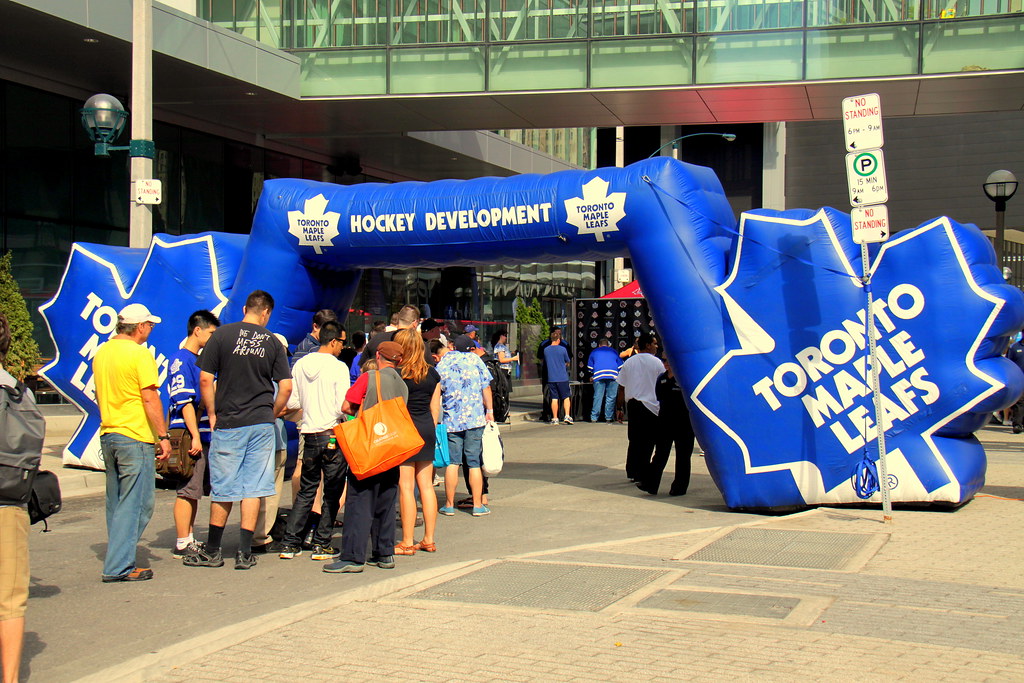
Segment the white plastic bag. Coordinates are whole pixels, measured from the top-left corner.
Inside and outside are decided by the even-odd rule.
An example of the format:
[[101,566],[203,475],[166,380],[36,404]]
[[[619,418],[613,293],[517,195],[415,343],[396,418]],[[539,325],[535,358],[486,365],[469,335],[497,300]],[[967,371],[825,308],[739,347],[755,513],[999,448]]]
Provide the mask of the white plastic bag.
[[493,422],[488,422],[484,429],[482,440],[482,468],[485,475],[490,477],[498,474],[502,471],[503,463],[503,449],[497,424]]

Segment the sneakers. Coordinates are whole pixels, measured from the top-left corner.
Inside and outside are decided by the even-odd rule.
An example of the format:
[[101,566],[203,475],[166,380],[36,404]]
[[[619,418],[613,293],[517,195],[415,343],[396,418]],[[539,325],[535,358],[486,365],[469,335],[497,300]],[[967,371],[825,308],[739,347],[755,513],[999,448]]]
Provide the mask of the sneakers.
[[289,545],[284,545],[281,549],[279,555],[279,559],[292,559],[302,554],[302,550],[300,547]]
[[221,549],[219,548],[212,552],[208,551],[206,547],[204,546],[189,552],[183,559],[183,565],[191,567],[220,567],[224,565],[224,561],[222,557]]
[[240,551],[237,551],[235,558],[235,570],[247,570],[253,567],[257,564],[257,557],[251,552],[247,554]]
[[134,568],[130,573],[121,576],[109,577],[106,576],[102,577],[102,582],[106,583],[121,582],[132,582],[149,580],[153,578],[153,571],[148,568]]
[[336,548],[329,545],[313,544],[311,552],[311,560],[318,561],[322,561],[335,559],[340,555],[340,551]]
[[449,516],[454,516],[456,512],[455,508],[452,506],[444,506],[439,508],[438,513],[442,515]]
[[475,507],[472,510],[472,516],[477,517],[488,515],[491,512],[488,506],[484,505],[485,506]]
[[175,548],[172,553],[172,557],[175,559],[183,559],[191,552],[205,547],[204,543],[197,541],[192,541],[184,548]]
[[568,416],[567,416],[563,419],[562,424],[567,425],[573,425],[574,423],[572,418]]
[[549,424],[552,425],[558,425],[559,423],[560,422],[556,419],[558,418],[554,418],[550,420]]
[[339,560],[324,565],[321,571],[328,573],[358,573],[364,571],[364,565],[347,560]]
[[382,569],[394,569],[396,565],[395,564],[394,556],[372,556],[366,564],[374,565]]

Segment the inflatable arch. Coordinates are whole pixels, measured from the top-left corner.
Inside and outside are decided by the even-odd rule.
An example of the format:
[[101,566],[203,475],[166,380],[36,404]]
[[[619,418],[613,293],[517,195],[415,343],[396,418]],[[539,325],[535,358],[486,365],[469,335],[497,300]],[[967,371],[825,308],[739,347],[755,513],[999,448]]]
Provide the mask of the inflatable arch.
[[[713,171],[660,157],[626,167],[476,180],[342,186],[295,179],[265,182],[250,236],[208,233],[178,237],[157,234],[148,251],[75,243],[59,292],[42,309],[58,353],[42,374],[88,415],[64,454],[67,462],[101,467],[89,361],[126,301],[139,301],[164,318],[149,340],[161,364],[180,344],[189,312],[208,307],[227,321],[239,319],[246,295],[256,287],[269,291],[278,302],[269,326],[296,342],[304,336],[313,312],[322,307],[348,308],[362,268],[466,265],[599,259],[628,254],[655,315],[664,348],[691,401],[691,417],[711,473],[730,508],[768,509],[881,500],[876,488],[857,487],[878,456],[865,341],[866,297],[858,246],[852,243],[849,215],[833,209],[747,212],[737,223]],[[1024,375],[1001,355],[1010,336],[1024,324],[1024,296],[1002,280],[989,242],[976,227],[938,217],[870,249],[888,458],[889,486],[893,502],[960,504],[984,484],[985,453],[974,434],[993,412],[1012,403],[1024,388]]]

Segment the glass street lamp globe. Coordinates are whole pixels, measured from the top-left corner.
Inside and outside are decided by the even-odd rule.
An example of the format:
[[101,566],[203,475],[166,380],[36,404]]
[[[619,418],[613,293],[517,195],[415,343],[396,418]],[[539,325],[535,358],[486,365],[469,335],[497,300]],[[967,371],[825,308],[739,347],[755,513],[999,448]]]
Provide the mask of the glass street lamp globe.
[[97,94],[90,97],[81,111],[82,123],[93,142],[109,144],[115,141],[120,134],[127,118],[127,113],[118,99],[108,94]]

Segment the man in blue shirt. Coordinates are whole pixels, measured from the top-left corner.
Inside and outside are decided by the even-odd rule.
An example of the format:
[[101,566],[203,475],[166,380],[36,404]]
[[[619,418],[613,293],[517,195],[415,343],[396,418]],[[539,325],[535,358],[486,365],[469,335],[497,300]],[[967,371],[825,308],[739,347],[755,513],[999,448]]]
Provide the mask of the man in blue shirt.
[[179,484],[173,510],[177,536],[173,557],[180,559],[184,557],[190,547],[196,547],[193,530],[199,499],[211,492],[207,459],[211,435],[208,416],[203,405],[199,384],[200,377],[199,354],[213,333],[221,325],[219,319],[208,310],[199,310],[190,315],[188,322],[188,334],[183,347],[169,359],[167,389],[170,406],[169,430],[180,429],[187,430],[192,438],[190,453],[196,459],[191,478]]
[[589,357],[587,366],[592,375],[594,391],[590,422],[597,422],[603,403],[605,420],[607,424],[613,424],[615,402],[618,388],[617,381],[619,370],[623,362],[618,353],[611,348],[609,339],[602,339],[597,348],[592,351]]
[[[301,358],[309,353],[315,352],[320,348],[319,333],[320,329],[323,324],[328,321],[338,322],[337,314],[331,309],[321,309],[314,314],[312,321],[312,329],[301,342],[297,345],[294,353],[288,361],[291,367]],[[344,331],[341,338],[344,343]]]
[[561,399],[564,412],[563,425],[573,425],[570,408],[570,392],[568,370],[570,359],[568,352],[561,338],[561,330],[556,328],[551,334],[550,344],[543,349],[545,369],[550,393],[552,416],[550,424],[558,425],[558,403]]

